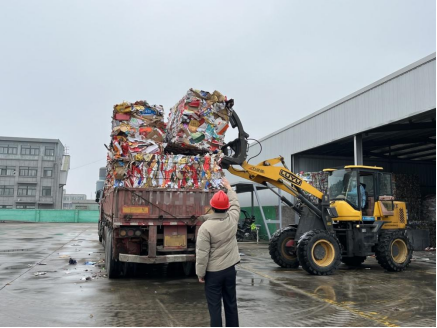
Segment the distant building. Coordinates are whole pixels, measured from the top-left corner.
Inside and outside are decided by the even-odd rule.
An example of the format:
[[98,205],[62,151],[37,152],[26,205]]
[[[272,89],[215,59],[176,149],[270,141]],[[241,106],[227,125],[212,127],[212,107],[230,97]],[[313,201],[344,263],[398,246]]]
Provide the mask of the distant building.
[[6,137],[0,136],[0,208],[19,209],[62,209],[62,204],[63,188],[66,184],[70,161],[70,156],[64,154],[64,147],[59,139],[49,139]]
[[64,194],[63,201],[63,209],[87,210],[98,210],[98,204],[94,201],[96,200],[87,200],[87,198],[85,194]]
[[104,183],[106,178],[107,170],[106,172],[106,167],[101,167],[99,170],[99,179],[96,183],[96,191],[101,190],[104,188]]

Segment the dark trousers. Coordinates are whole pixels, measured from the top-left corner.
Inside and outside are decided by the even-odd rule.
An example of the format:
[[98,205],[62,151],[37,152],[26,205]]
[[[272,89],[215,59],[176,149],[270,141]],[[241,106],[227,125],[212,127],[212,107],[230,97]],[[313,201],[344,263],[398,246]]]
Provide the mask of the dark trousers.
[[221,313],[221,309],[222,297],[223,299],[225,313],[226,327],[239,327],[236,293],[236,273],[235,266],[232,266],[227,269],[215,272],[206,272],[205,279],[205,290],[211,321],[211,327],[223,327]]

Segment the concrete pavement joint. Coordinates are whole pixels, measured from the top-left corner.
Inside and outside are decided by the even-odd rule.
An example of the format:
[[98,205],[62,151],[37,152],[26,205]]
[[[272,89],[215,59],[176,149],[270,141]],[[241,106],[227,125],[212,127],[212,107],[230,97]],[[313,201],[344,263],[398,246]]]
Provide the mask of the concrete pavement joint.
[[280,285],[295,292],[309,297],[313,299],[319,300],[341,309],[349,312],[362,318],[370,320],[387,327],[397,327],[399,326],[388,321],[386,316],[381,319],[372,316],[361,311],[356,310],[352,308],[345,304],[339,303],[335,301],[318,297],[316,294],[310,293],[286,284],[282,282],[277,280],[273,277],[251,269],[245,266],[240,264],[239,267],[245,270],[263,277],[270,280],[275,283]]

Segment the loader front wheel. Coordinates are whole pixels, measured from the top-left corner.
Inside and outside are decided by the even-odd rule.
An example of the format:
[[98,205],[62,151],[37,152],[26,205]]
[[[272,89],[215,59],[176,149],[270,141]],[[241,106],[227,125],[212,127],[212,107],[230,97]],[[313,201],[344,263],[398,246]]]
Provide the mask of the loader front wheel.
[[413,250],[413,248],[407,236],[400,232],[384,232],[379,236],[379,240],[377,245],[375,254],[377,260],[381,267],[389,271],[398,272],[405,270],[407,268],[411,261]]
[[269,244],[269,252],[271,257],[275,263],[284,268],[299,268],[299,262],[297,258],[296,249],[295,238],[296,232],[296,228],[290,226],[277,231],[272,237]]
[[323,230],[312,230],[307,232],[299,239],[297,247],[297,253],[299,261],[303,269],[304,269],[309,273],[315,275],[330,275],[338,268],[341,263],[341,250],[339,241],[336,237]]

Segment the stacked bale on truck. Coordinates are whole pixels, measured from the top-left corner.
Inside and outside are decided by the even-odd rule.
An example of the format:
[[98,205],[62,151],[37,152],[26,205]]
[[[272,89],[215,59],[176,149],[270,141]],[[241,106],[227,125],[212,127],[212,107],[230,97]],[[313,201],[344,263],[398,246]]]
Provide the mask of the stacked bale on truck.
[[[168,127],[164,121],[164,108],[159,105],[151,105],[146,101],[138,101],[134,103],[123,102],[114,106],[111,139],[107,149],[107,176],[100,200],[99,238],[105,247],[105,259],[108,276],[112,278],[125,274],[130,262],[150,264],[182,262],[185,273],[189,274],[195,261],[195,243],[200,222],[196,218],[209,210],[209,202],[212,196],[221,186],[221,179],[224,174],[220,166],[223,155],[220,149],[224,142],[224,132],[227,128],[229,114],[233,108],[224,96],[217,98],[218,92],[212,94],[202,91],[190,92],[189,103],[186,95],[172,110],[170,117],[175,117],[176,113],[185,120],[178,119],[178,124],[174,124],[170,134]],[[204,119],[197,122],[205,129],[195,130],[186,119],[187,117]],[[182,134],[186,137],[180,139],[170,137],[171,133]],[[199,144],[198,133],[204,133],[203,142]]]

